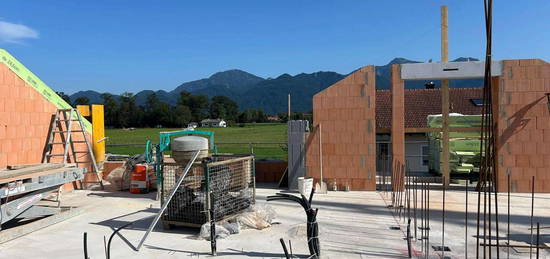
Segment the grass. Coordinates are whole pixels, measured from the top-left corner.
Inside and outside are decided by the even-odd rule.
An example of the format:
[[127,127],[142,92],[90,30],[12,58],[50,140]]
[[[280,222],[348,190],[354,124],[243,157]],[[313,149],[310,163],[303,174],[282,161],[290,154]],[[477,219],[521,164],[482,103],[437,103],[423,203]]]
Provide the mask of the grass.
[[[199,130],[210,131],[215,132],[215,143],[218,148],[218,152],[225,153],[233,153],[240,154],[253,152],[258,159],[281,159],[286,160],[287,152],[285,143],[287,142],[287,128],[286,124],[280,123],[251,123],[241,127],[237,126],[224,128],[199,128]],[[178,128],[143,128],[130,131],[122,129],[106,129],[106,136],[109,137],[107,144],[107,152],[119,154],[136,154],[143,153],[146,140],[150,140],[156,145],[159,141],[159,132],[182,130]],[[109,144],[144,144],[139,146],[109,146]],[[282,144],[258,144],[250,145],[247,143],[253,143],[256,142],[273,142]],[[224,143],[244,143],[242,144],[222,144]]]

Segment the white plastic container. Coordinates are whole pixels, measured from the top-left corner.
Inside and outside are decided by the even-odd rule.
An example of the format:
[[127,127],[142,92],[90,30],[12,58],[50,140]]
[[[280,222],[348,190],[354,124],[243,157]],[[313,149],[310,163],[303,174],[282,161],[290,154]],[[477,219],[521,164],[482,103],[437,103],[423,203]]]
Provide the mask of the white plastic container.
[[300,193],[300,194],[304,195],[307,199],[309,199],[313,186],[313,178],[310,178],[298,177],[298,189]]

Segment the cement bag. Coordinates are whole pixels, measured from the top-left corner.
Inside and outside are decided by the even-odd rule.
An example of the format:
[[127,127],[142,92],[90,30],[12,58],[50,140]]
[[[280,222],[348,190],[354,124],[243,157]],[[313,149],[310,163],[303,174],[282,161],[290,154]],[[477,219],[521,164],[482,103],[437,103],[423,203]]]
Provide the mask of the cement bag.
[[121,166],[116,168],[110,172],[106,179],[110,184],[111,185],[107,188],[113,190],[118,191],[122,190],[124,172],[126,171],[126,167],[125,166]]
[[271,206],[267,205],[255,205],[245,212],[240,215],[236,218],[237,223],[244,229],[247,228],[257,229],[259,230],[264,229],[270,227],[273,219],[277,216],[275,210]]

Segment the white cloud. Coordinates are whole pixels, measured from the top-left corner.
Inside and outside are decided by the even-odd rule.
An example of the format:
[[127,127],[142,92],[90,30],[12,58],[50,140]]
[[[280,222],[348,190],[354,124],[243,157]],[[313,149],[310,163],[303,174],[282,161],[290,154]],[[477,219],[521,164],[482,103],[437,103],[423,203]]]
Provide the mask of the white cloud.
[[20,24],[16,24],[3,21],[0,20],[0,42],[13,43],[21,43],[27,39],[35,39],[39,37],[39,33],[35,30],[27,26]]

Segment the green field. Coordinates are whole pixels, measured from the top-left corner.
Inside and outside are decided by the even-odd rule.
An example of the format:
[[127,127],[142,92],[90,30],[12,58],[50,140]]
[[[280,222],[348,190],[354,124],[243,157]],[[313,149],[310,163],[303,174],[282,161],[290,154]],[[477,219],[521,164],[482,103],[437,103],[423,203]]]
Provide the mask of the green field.
[[[240,154],[253,152],[258,159],[279,159],[286,160],[287,152],[286,148],[287,136],[287,128],[286,124],[280,123],[252,123],[241,127],[237,126],[224,128],[198,128],[198,130],[211,131],[215,133],[215,143],[218,148],[218,152]],[[129,130],[121,129],[106,129],[106,136],[109,138],[107,142],[107,152],[115,154],[134,154],[143,153],[146,140],[151,140],[153,144],[157,144],[159,139],[159,132],[166,131],[176,131],[182,129],[172,128],[144,128],[142,129]],[[143,144],[139,146],[110,146],[114,144]],[[274,142],[278,144],[255,144],[251,145],[247,143],[257,143],[260,142]],[[224,144],[226,143],[243,143],[241,144]]]

